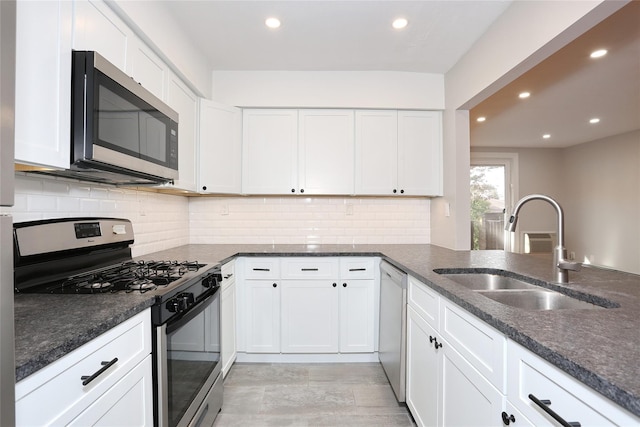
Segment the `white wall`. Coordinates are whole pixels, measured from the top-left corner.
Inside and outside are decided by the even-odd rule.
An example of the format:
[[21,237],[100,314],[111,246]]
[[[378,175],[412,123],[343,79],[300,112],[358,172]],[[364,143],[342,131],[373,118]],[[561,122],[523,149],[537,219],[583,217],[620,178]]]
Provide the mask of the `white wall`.
[[444,76],[437,74],[372,71],[363,72],[269,71],[214,71],[213,76],[213,99],[224,104],[245,107],[364,108],[414,109],[440,110],[444,108]]
[[143,255],[189,243],[188,199],[180,196],[174,196],[114,187],[80,183],[72,180],[44,178],[17,172],[15,183],[15,205],[11,208],[0,208],[0,212],[12,215],[15,222],[54,218],[90,216],[104,216],[130,219],[133,225],[135,240],[132,250],[133,256]]
[[563,153],[563,173],[564,193],[563,197],[566,216],[567,243],[576,253],[577,260],[611,267],[621,270],[640,274],[640,130],[567,148]]
[[292,197],[232,197],[228,198],[192,198],[189,205],[191,243],[212,244],[216,243],[299,244],[309,245],[318,244],[415,243],[430,243],[429,200],[424,198]]
[[[439,230],[433,234],[432,243],[454,249],[469,249],[470,229],[468,225],[470,215],[468,178],[469,170],[469,134],[460,130],[468,124],[468,116],[454,113],[458,109],[467,110],[488,97],[606,17],[623,6],[625,1],[586,0],[582,1],[515,1],[445,76],[445,103],[446,107],[444,125],[445,167],[454,169],[455,181],[445,184],[444,197],[432,201],[432,230]],[[445,202],[451,205],[451,219],[442,215]]]

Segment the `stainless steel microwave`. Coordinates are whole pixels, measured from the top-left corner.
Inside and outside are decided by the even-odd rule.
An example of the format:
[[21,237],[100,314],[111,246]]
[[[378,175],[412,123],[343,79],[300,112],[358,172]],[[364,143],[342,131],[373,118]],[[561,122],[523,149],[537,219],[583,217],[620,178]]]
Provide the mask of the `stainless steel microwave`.
[[71,167],[67,174],[80,179],[124,185],[161,184],[178,179],[178,114],[141,85],[94,51],[74,51],[72,59],[71,131]]

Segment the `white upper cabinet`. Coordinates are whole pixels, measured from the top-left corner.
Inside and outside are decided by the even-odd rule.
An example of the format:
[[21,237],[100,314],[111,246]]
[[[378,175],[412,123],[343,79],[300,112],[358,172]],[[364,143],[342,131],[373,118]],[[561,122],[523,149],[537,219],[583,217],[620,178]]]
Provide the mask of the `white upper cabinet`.
[[309,194],[340,194],[349,195],[354,193],[354,112],[350,110],[300,110],[299,115],[298,166],[300,193]]
[[398,111],[398,185],[400,193],[407,195],[426,195],[433,196],[442,195],[442,148],[441,113],[436,111]]
[[15,162],[48,166],[56,168],[68,168],[70,161],[70,123],[71,59],[73,6],[71,2],[21,1],[17,3],[16,42],[15,143]]
[[355,122],[356,126],[355,141],[356,160],[355,167],[355,194],[370,195],[392,195],[395,188],[397,192],[397,146],[398,142],[397,121],[397,110],[363,110],[355,112]]
[[[170,74],[168,66],[145,44],[140,39],[132,38],[128,51],[127,68],[126,72],[137,82],[161,100],[168,102],[168,93],[171,89],[169,85],[170,83],[168,79]],[[176,80],[175,75],[172,80]]]
[[107,60],[122,70],[126,72],[127,60],[127,51],[134,34],[106,4],[100,1],[79,0],[75,2],[75,12],[74,29],[73,50],[91,50],[96,51]]
[[433,111],[386,111],[366,110],[356,112],[356,194],[371,195],[386,195],[433,196],[442,194],[442,158],[441,113]]
[[205,193],[230,194],[239,194],[241,190],[242,148],[242,114],[241,109],[224,105],[204,99],[200,99],[199,148],[198,159],[199,163],[198,180],[198,191]]
[[248,194],[298,194],[297,166],[298,110],[293,110],[259,109],[259,110],[243,110],[243,145],[242,168],[242,192]]
[[195,94],[176,76],[170,72],[169,79],[167,104],[179,114],[178,136],[179,144],[178,158],[179,178],[175,182],[173,187],[184,190],[196,191],[196,143],[198,119],[198,100]]

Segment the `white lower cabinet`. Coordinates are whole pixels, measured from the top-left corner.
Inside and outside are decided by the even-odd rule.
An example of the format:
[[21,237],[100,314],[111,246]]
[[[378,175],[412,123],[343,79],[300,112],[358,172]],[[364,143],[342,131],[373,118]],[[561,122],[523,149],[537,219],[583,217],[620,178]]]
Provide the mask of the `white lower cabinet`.
[[446,426],[495,426],[501,424],[501,414],[505,398],[501,393],[445,340],[437,342],[443,346],[437,351],[442,350],[441,377],[442,388],[439,394],[441,402],[438,406],[441,412],[439,416],[439,425]]
[[[414,278],[410,276],[407,323],[407,379],[406,402],[419,426],[491,426],[500,425],[505,398],[483,371],[493,373],[501,387],[503,377],[494,374],[504,370],[503,358],[492,359],[484,354],[488,343],[492,346],[489,350],[504,354],[505,339],[481,321],[456,309]],[[478,370],[474,364],[482,366],[484,370]]]
[[222,266],[221,301],[221,359],[223,376],[226,376],[235,360],[237,352],[236,321],[236,313],[237,299],[236,284],[234,270],[234,262],[232,261]]
[[378,265],[375,257],[284,257],[279,260],[275,258],[248,258],[240,259],[242,278],[239,282],[238,293],[242,297],[238,319],[240,351],[248,353],[277,353],[295,355],[321,355],[351,353],[373,354],[375,350],[376,320],[377,307],[375,271]]
[[16,384],[16,426],[65,425],[129,425],[144,426],[153,424],[151,356],[151,329],[150,308],[124,322]]
[[409,306],[407,310],[407,354],[406,402],[418,426],[438,426],[438,410],[440,387],[440,376],[442,359],[429,338],[436,336],[435,330],[417,313],[413,307]]
[[150,354],[146,359],[128,373],[123,378],[72,421],[67,425],[80,427],[87,426],[149,426],[153,424],[153,398],[152,365]]
[[282,335],[282,343],[281,352],[286,353],[337,353],[339,349],[339,289],[336,281],[320,280],[283,280],[281,293]]
[[249,353],[280,353],[280,298],[281,288],[278,280],[248,280],[245,282],[246,314],[246,351]]
[[500,425],[504,396],[499,392],[418,314],[413,308],[409,306],[407,329],[407,388],[406,393],[407,403],[418,425],[423,426],[491,426]]
[[[562,371],[513,341],[508,341],[508,364],[507,368],[508,388],[507,396],[510,403],[526,417],[534,426],[556,426],[560,424],[540,406],[545,405],[565,421],[569,423],[579,423],[583,426],[625,426],[640,425],[640,419],[620,407]],[[534,398],[540,401],[541,405],[534,403]]]

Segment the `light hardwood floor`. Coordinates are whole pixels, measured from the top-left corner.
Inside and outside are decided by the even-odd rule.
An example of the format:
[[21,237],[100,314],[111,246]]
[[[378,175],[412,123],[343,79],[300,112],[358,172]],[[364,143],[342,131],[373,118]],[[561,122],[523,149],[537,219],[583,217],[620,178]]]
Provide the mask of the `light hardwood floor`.
[[380,363],[328,364],[252,364],[236,363],[226,377],[223,408],[213,427],[244,426],[258,427],[263,426],[319,426],[326,427],[349,426],[415,426],[406,406],[397,402]]

